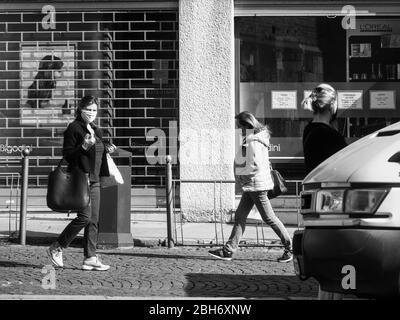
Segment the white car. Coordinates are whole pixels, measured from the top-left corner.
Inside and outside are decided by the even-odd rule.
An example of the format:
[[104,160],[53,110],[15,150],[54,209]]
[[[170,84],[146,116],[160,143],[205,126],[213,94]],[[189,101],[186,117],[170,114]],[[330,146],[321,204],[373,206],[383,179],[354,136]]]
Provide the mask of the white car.
[[331,292],[355,295],[361,297],[391,297],[400,295],[400,121],[375,132],[355,142],[327,159],[305,177],[303,184],[303,190],[301,194],[303,225],[303,229],[295,232],[293,242],[295,273],[302,279],[313,277],[319,282],[321,290]]

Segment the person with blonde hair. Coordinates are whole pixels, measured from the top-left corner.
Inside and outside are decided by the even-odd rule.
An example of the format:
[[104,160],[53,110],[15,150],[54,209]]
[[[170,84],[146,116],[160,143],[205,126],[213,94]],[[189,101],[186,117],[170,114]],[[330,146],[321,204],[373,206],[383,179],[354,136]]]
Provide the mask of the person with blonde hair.
[[337,115],[337,94],[335,89],[328,84],[323,83],[314,88],[310,96],[306,98],[301,102],[304,109],[309,110],[313,112],[313,120],[306,125],[303,134],[303,144],[304,158],[306,170],[306,174],[310,173],[315,168],[321,163],[335,153],[347,146],[344,137],[334,128],[332,124]]
[[[313,120],[308,123],[303,132],[303,145],[305,165],[307,174],[309,173],[321,163],[335,153],[347,146],[344,138],[332,125],[336,118],[338,109],[337,102],[337,94],[335,89],[328,84],[323,83],[314,88],[309,97],[305,98],[302,102],[303,109],[313,111]],[[331,299],[338,300],[342,299],[342,294],[334,293],[324,291],[319,287],[318,297],[320,300]]]
[[231,260],[233,255],[238,247],[240,239],[245,231],[246,221],[249,214],[255,204],[262,218],[275,232],[281,240],[285,248],[283,255],[277,260],[280,262],[288,262],[293,259],[292,252],[292,241],[288,232],[282,223],[276,216],[268,198],[268,190],[273,190],[273,182],[270,171],[270,165],[268,147],[270,143],[270,132],[267,126],[262,125],[250,112],[245,111],[240,113],[235,117],[237,121],[237,126],[242,129],[243,142],[241,150],[235,155],[235,176],[237,181],[241,187],[243,192],[240,202],[236,211],[234,225],[230,236],[223,248],[208,251],[211,256],[224,260]]

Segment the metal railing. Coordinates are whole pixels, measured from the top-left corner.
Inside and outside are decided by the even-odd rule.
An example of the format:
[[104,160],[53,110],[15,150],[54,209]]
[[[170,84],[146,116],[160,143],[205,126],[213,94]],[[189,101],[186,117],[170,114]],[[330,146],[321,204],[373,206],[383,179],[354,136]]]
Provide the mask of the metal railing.
[[[172,179],[171,163],[171,159],[167,157],[166,170],[167,219],[167,243],[169,248],[178,245],[218,246],[223,245],[227,239],[225,237],[224,228],[228,227],[227,222],[233,222],[224,220],[223,199],[222,184],[235,184],[235,180],[190,180]],[[184,228],[185,221],[184,212],[180,209],[178,214],[175,200],[177,199],[176,195],[177,185],[181,185],[186,183],[197,184],[212,184],[213,188],[213,210],[212,208],[214,236],[208,243],[196,243],[185,241]],[[274,241],[277,239],[266,239],[264,232],[264,227],[268,225],[260,218],[255,224],[256,230],[256,244],[250,241],[242,240],[238,246],[260,247],[281,247],[280,241]],[[300,228],[300,193],[302,180],[286,180],[287,185],[294,184],[295,195],[289,195],[295,199],[296,221],[297,228]],[[219,190],[219,198],[217,195],[217,190]],[[233,211],[230,211],[232,219]],[[175,221],[177,217],[179,217],[179,221]],[[217,204],[219,201],[219,209]],[[277,208],[274,209],[278,212]]]
[[[14,217],[15,223],[15,230],[13,233],[11,230],[11,226],[13,218],[12,215],[12,204],[13,202],[17,205],[18,201],[15,201],[12,199],[14,191],[14,180],[17,179],[17,190],[21,190],[15,196],[17,200],[19,196],[19,229],[18,235],[19,241],[21,245],[26,245],[26,231],[27,209],[27,194],[28,188],[29,166],[29,156],[30,152],[29,148],[25,148],[22,152],[21,167],[21,173],[2,173],[6,178],[6,186],[10,185],[9,216],[9,226],[8,235],[11,239],[17,232],[18,217],[17,216],[18,211],[16,208]],[[11,178],[11,182],[9,183],[9,178]],[[20,192],[20,196],[18,194]]]
[[5,185],[9,188],[8,194],[3,194],[4,206],[1,210],[1,213],[7,215],[8,212],[8,228],[7,239],[18,238],[18,225],[19,219],[18,215],[20,202],[19,203],[20,195],[20,174],[15,172],[9,173],[0,173],[0,177],[5,179],[6,183]]
[[30,150],[25,148],[22,152],[23,157],[21,162],[22,166],[22,171],[21,169],[22,177],[21,193],[20,206],[20,220],[19,239],[21,245],[26,245],[26,231],[27,209],[27,194],[28,188],[29,166],[29,158]]

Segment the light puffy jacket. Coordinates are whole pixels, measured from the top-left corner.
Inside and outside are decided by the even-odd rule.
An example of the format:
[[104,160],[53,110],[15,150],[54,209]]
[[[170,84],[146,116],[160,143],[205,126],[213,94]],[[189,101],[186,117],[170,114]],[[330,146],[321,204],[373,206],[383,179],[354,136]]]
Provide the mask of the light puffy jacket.
[[235,157],[235,163],[234,167],[236,180],[240,185],[243,191],[247,191],[251,192],[269,190],[273,189],[273,182],[270,171],[269,150],[268,152],[269,140],[269,134],[265,129],[255,134],[248,134],[245,138],[241,150],[238,151]]

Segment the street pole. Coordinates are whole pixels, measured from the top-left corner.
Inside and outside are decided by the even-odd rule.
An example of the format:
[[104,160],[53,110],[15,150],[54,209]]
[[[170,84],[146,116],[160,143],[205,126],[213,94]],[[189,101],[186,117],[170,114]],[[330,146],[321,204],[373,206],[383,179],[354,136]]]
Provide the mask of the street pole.
[[166,156],[166,183],[167,217],[167,236],[168,248],[173,248],[174,246],[174,242],[172,230],[173,230],[173,200],[172,179],[172,158],[170,155]]
[[27,198],[28,182],[29,162],[29,158],[30,150],[26,147],[22,152],[23,157],[22,160],[22,184],[21,188],[20,211],[20,232],[19,236],[21,245],[26,245],[26,228],[27,206]]

